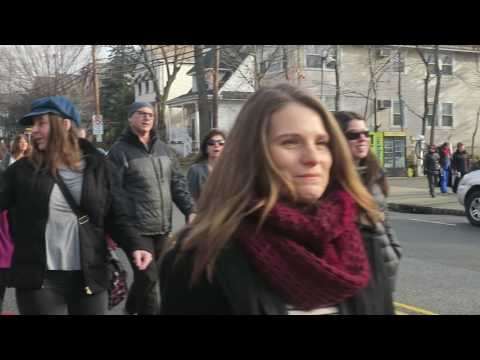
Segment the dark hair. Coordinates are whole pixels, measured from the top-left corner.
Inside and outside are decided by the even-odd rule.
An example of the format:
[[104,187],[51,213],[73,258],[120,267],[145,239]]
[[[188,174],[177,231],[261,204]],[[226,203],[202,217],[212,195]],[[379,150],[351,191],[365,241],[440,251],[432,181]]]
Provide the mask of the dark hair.
[[[370,150],[365,158],[360,160],[359,165],[366,167],[366,174],[362,179],[365,185],[370,189],[374,183],[377,183],[380,187],[384,195],[384,196],[388,196],[389,189],[385,173],[381,167],[375,154]],[[350,121],[355,120],[366,121],[362,116],[357,113],[350,111],[338,111],[333,113],[344,134],[345,134],[349,126]]]
[[222,136],[225,141],[227,137],[226,137],[226,133],[219,129],[213,128],[206,134],[202,140],[200,147],[200,151],[197,157],[194,162],[199,163],[208,160],[207,145],[208,147],[207,142],[214,136],[218,135]]
[[31,148],[27,136],[23,134],[19,134],[15,136],[13,141],[12,142],[11,154],[16,157],[21,153],[21,151],[19,145],[20,142],[23,138],[27,143],[27,148],[24,153],[25,157],[26,156],[30,153]]

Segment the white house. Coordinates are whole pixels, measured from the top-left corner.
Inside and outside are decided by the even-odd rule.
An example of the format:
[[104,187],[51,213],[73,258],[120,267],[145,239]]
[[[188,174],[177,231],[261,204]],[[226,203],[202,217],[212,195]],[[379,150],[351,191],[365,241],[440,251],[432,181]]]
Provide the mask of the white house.
[[[248,54],[236,53],[240,55],[237,63],[226,61],[227,56],[222,56],[223,50],[220,57],[219,72],[218,109],[218,128],[228,132],[232,127],[237,115],[247,98],[253,93],[254,89],[252,78],[254,62],[254,57]],[[179,128],[185,128],[188,135],[192,140],[192,151],[198,150],[200,141],[200,126],[198,104],[199,100],[194,66],[187,74],[191,76],[189,91],[182,95],[168,101],[167,104],[171,109],[179,109],[183,115],[182,126]],[[212,83],[213,56],[215,51],[211,50],[207,50],[204,55],[204,63],[206,80],[208,85],[207,95],[210,107],[213,96]],[[172,133],[179,130],[172,127]]]

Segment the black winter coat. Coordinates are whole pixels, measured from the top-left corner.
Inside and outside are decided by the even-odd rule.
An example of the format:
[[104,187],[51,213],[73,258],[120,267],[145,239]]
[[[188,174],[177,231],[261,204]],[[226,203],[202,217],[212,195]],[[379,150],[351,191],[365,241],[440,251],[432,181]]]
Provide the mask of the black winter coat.
[[[80,239],[80,252],[86,292],[98,293],[107,289],[110,275],[107,266],[107,244],[104,233],[105,229],[111,236],[128,253],[137,250],[147,250],[153,254],[153,250],[145,239],[138,236],[138,230],[129,222],[123,201],[124,193],[118,184],[113,165],[100,154],[88,141],[80,140],[80,146],[86,162],[84,173],[81,197],[81,207],[88,213],[95,237]],[[7,168],[0,179],[0,211],[8,209],[13,216],[12,236],[15,248],[12,260],[10,285],[17,288],[36,289],[41,288],[47,267],[46,260],[45,232],[49,214],[50,197],[54,184],[54,178],[45,170],[36,171],[31,161],[27,158],[22,158]]]
[[[166,254],[161,264],[160,279],[162,299],[161,314],[166,315],[180,314],[187,315],[287,315],[287,307],[285,303],[265,282],[250,264],[246,255],[234,241],[220,254],[211,284],[204,275],[193,288],[189,288],[190,277],[192,272],[193,262],[192,252],[180,257],[175,264],[178,251],[178,245]],[[368,227],[360,226],[372,273],[368,285],[357,294],[346,301],[338,305],[340,313],[344,315],[365,314],[377,315],[394,314],[392,294],[377,233]]]
[[424,159],[424,163],[423,165],[425,174],[430,173],[439,173],[440,171],[440,156],[438,153],[434,152],[434,153],[429,152],[425,155]]
[[188,216],[193,211],[194,203],[187,186],[185,177],[180,173],[176,157],[172,149],[158,139],[154,131],[151,132],[151,140],[149,150],[128,127],[122,134],[118,141],[113,145],[108,154],[108,158],[116,165],[118,174],[121,179],[121,185],[127,193],[127,198],[129,214],[133,221],[138,224],[142,234],[149,235],[170,233],[172,226],[172,219],[173,201],[184,215]]
[[462,173],[462,175],[466,174],[469,170],[469,162],[468,155],[466,151],[461,152],[457,150],[455,152],[452,157],[452,169],[461,173]]
[[398,240],[395,232],[391,224],[388,209],[387,199],[386,198],[379,183],[381,182],[385,174],[381,169],[372,185],[367,183],[366,167],[356,167],[361,177],[363,182],[376,202],[380,210],[384,215],[384,221],[376,226],[377,237],[380,242],[384,261],[386,265],[387,272],[392,290],[394,290],[397,282],[397,276],[400,260],[402,256],[402,248]]

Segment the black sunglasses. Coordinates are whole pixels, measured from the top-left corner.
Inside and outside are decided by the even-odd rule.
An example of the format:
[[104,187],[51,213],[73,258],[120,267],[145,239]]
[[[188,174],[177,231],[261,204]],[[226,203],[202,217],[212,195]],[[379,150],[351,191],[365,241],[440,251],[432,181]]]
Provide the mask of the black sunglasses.
[[216,144],[218,144],[220,146],[224,146],[225,142],[222,140],[208,140],[206,145],[213,146]]
[[353,132],[349,132],[345,133],[346,138],[349,140],[356,140],[360,138],[362,134],[366,137],[368,138],[369,136],[369,130],[363,130],[365,131]]

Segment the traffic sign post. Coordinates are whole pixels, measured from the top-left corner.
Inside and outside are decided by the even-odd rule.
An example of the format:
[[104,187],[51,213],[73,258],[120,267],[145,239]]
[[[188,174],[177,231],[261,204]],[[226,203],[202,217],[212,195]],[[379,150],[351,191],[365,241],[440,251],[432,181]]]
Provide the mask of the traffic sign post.
[[92,134],[96,136],[96,140],[97,142],[101,142],[102,140],[102,136],[104,133],[103,115],[93,115],[92,118]]

